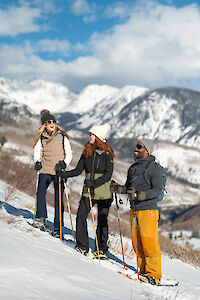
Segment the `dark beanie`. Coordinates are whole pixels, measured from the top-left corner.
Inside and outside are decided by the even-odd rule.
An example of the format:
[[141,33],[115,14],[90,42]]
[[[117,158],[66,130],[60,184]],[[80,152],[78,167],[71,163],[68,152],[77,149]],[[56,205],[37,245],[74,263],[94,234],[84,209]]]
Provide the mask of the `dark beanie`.
[[47,111],[43,114],[42,113],[41,120],[42,124],[43,124],[48,121],[52,120],[56,120],[56,118],[51,114]]

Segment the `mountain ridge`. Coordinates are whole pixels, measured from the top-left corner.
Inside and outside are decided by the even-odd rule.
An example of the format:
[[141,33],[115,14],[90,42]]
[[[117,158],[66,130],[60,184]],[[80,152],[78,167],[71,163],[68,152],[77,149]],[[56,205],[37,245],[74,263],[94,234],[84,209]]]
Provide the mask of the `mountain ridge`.
[[149,90],[145,88],[133,86],[126,86],[120,89],[104,85],[100,86],[94,84],[86,87],[78,94],[59,84],[38,80],[28,81],[21,90],[23,84],[0,77],[0,104],[1,110],[5,109],[9,110],[9,105],[12,106],[12,112],[16,109],[16,115],[21,105],[29,116],[37,117],[41,109],[46,108],[56,115],[58,121],[62,121],[62,126],[67,130],[76,130],[77,134],[86,133],[93,124],[102,124],[106,122],[111,124],[110,138],[121,138],[126,137],[133,138],[150,138],[156,140],[165,140],[200,148],[200,92],[191,90],[186,88],[165,86]]

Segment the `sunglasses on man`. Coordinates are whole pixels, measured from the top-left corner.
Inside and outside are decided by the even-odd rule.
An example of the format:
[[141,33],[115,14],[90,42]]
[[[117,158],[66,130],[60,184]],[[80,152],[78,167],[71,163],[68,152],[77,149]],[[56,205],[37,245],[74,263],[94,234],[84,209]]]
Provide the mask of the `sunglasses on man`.
[[143,145],[137,144],[135,148],[139,150],[141,149],[145,149],[146,151],[146,149]]
[[49,120],[48,122],[47,120],[47,124],[52,124],[50,123],[56,124],[56,120]]

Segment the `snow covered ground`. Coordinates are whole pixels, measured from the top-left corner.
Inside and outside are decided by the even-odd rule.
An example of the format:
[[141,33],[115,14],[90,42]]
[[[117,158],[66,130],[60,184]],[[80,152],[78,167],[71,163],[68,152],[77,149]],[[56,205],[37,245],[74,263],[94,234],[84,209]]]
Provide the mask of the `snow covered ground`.
[[[111,249],[109,254],[111,262],[103,261],[99,266],[99,262],[91,259],[92,253],[88,258],[81,255],[73,249],[74,244],[69,217],[65,212],[65,219],[64,236],[67,242],[63,243],[61,241],[50,236],[47,232],[43,232],[30,226],[27,221],[31,222],[34,203],[34,198],[33,198],[16,190],[11,196],[7,190],[4,182],[0,181],[0,207],[7,196],[9,200],[0,211],[0,241],[1,245],[0,252],[0,299],[6,300],[11,299],[19,300],[46,299],[51,300],[58,299],[81,299],[110,300],[125,299],[129,300],[134,299],[200,299],[200,271],[178,260],[170,259],[166,256],[162,255],[162,266],[164,282],[167,278],[174,278],[180,282],[179,287],[156,287],[128,279],[116,273],[123,268],[122,257]],[[131,259],[126,257],[126,262],[129,267],[129,273],[135,277],[136,262],[135,257]],[[94,234],[92,225],[89,221],[89,232],[91,249],[94,249]],[[52,207],[48,207],[49,220],[48,223],[51,229],[54,211]],[[75,216],[73,216],[73,223],[75,228]],[[131,248],[131,241],[127,239],[129,243]]]

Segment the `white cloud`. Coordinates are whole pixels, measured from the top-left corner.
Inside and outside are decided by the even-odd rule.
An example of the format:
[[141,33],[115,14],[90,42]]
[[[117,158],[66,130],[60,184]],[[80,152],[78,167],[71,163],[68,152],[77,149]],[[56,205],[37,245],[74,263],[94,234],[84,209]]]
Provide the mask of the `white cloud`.
[[72,12],[77,15],[81,15],[93,13],[93,9],[91,5],[87,1],[83,0],[76,0],[72,2],[71,8]]
[[36,43],[37,44],[33,46],[35,50],[35,51],[46,52],[54,52],[59,53],[67,57],[70,53],[71,46],[69,42],[65,40],[63,41],[57,39],[53,40],[45,39],[44,40],[40,40],[40,41]]
[[92,22],[96,20],[96,7],[95,3],[89,3],[88,1],[84,0],[74,0],[72,4],[71,5],[71,9],[72,13],[73,13],[78,16],[83,16],[83,21],[86,22]]
[[[20,48],[12,46],[0,46],[0,62],[1,75],[18,79],[37,77],[64,83],[73,89],[78,90],[91,83],[108,84],[116,86],[122,86],[127,84],[131,84],[149,87],[154,87],[160,85],[172,85],[183,84],[187,87],[200,89],[198,85],[200,81],[200,42],[199,38],[200,18],[200,12],[197,5],[191,5],[178,9],[172,6],[164,6],[149,2],[144,6],[137,5],[131,12],[128,20],[122,24],[116,26],[104,34],[93,34],[87,44],[78,43],[73,47],[58,40],[52,41],[48,40],[42,41],[35,45],[31,45],[27,43]],[[45,61],[34,54],[38,49],[45,51],[49,49],[50,52],[56,50],[63,51],[84,50],[85,57],[78,57],[76,60],[69,62],[63,60],[53,61]]]
[[124,2],[118,2],[116,3],[111,4],[113,5],[108,5],[108,6],[105,11],[105,16],[108,18],[124,18],[128,16],[129,16],[131,10],[134,4],[132,4]]
[[23,6],[10,6],[4,10],[0,10],[0,36],[15,36],[19,34],[26,33],[35,32],[39,31],[39,25],[37,25],[35,21],[39,18],[41,17],[41,11],[37,8],[31,8],[28,6],[24,4]]
[[28,79],[30,78],[37,77],[47,79],[54,81],[60,81],[63,75],[66,68],[67,64],[61,60],[55,61],[57,62],[43,60],[34,54],[31,48],[29,43],[20,47],[18,46],[13,47],[9,46],[4,46],[0,48],[0,56],[1,66],[2,70],[1,75],[6,77],[13,78],[20,80]]
[[[149,1],[145,6],[136,5],[130,12],[130,17],[126,23],[116,26],[113,30],[101,35],[96,34],[92,36],[87,46],[90,50],[93,58],[98,62],[98,71],[95,76],[96,80],[118,85],[131,84],[138,84],[148,86],[174,84],[178,84],[187,79],[199,78],[200,70],[200,42],[199,38],[200,18],[200,13],[197,5],[186,6],[180,9],[171,6],[163,6]],[[84,59],[85,67],[81,59],[74,61],[74,65],[78,65],[82,68],[88,69],[91,59]]]
[[58,2],[58,0],[50,0],[46,1],[42,0],[32,0],[32,5],[39,8],[42,12],[46,14],[50,13],[55,14],[61,12],[63,8],[63,3],[59,2],[61,1]]

